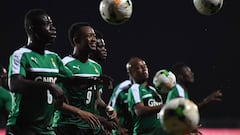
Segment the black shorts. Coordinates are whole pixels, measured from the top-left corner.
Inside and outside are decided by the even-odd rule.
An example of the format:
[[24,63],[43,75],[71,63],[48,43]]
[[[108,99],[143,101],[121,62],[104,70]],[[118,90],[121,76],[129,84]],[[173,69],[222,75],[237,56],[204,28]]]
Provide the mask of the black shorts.
[[55,130],[56,135],[95,135],[94,132],[94,130],[92,129],[81,129],[75,126],[58,126],[60,127],[56,127]]
[[22,128],[21,126],[21,128],[17,126],[7,126],[6,129],[6,135],[41,135],[35,132],[29,128]]

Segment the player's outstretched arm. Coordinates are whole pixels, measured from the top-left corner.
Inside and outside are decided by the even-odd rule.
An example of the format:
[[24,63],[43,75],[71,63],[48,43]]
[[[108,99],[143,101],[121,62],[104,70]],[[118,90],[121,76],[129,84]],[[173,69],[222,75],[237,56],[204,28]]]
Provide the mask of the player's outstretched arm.
[[95,115],[91,113],[80,109],[74,106],[64,103],[63,102],[63,107],[62,105],[61,111],[65,111],[64,112],[73,114],[78,116],[84,121],[89,124],[92,128],[95,128],[99,126],[100,125],[100,121],[99,120]]
[[223,95],[221,91],[222,90],[219,90],[215,91],[209,95],[205,98],[204,97],[203,101],[198,104],[198,107],[201,108],[205,107],[207,105],[212,102],[217,101],[222,101],[222,97]]
[[[55,84],[53,83],[48,82],[36,81],[26,79],[21,75],[17,74],[19,75],[12,75],[10,79],[10,90],[16,92],[20,93],[24,93],[26,94],[32,92],[33,88],[36,92],[36,90],[41,90],[39,91],[45,90],[49,90],[49,91],[55,99],[55,105],[57,108],[61,106],[63,106],[62,105],[64,98],[62,89]],[[35,94],[33,93],[32,93],[30,94]]]
[[132,108],[134,108],[134,112],[135,112],[137,116],[148,116],[159,112],[163,106],[165,104],[163,104],[156,106],[152,107],[146,106],[141,102],[142,103],[138,103]]

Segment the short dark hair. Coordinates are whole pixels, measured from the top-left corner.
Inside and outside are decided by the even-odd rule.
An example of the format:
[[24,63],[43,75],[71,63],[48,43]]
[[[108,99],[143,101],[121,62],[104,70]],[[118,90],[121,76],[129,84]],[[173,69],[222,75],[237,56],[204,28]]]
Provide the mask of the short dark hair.
[[4,72],[5,67],[4,66],[0,64],[0,74],[1,76]]
[[41,9],[33,9],[29,10],[25,15],[24,22],[24,27],[26,32],[29,33],[29,27],[33,25],[37,25],[35,24],[38,23],[38,17],[43,15],[47,15],[47,12],[45,10]]
[[80,30],[80,28],[86,26],[90,26],[91,28],[91,25],[87,22],[75,22],[77,23],[73,23],[68,30],[68,37],[70,42],[73,47],[74,45],[73,38],[76,37],[80,36],[81,35]]
[[103,33],[98,30],[94,30],[96,34],[96,38],[99,39],[103,39]]
[[132,64],[137,61],[142,60],[140,61],[145,61],[145,60],[139,57],[135,56],[133,57],[131,57],[127,63],[126,66],[127,72],[129,72],[131,67],[132,67]]
[[183,62],[178,62],[174,64],[170,69],[175,75],[177,75],[181,74],[182,70],[182,68],[188,66]]

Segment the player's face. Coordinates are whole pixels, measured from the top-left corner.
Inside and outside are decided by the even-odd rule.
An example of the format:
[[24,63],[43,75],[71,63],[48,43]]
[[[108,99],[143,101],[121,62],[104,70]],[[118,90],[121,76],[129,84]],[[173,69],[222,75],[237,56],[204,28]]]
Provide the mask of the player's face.
[[182,68],[182,72],[183,78],[185,82],[193,83],[194,81],[194,74],[191,69],[190,67],[186,66]]
[[53,25],[53,23],[50,17],[51,16],[45,15],[40,15],[38,19],[38,23],[36,23],[33,29],[34,29],[34,33],[33,33],[37,39],[43,42],[44,43],[53,43],[55,41],[56,35],[56,29]]
[[134,81],[138,83],[142,83],[148,79],[149,77],[148,68],[145,62],[145,61],[139,59],[131,63],[131,67],[130,72],[131,76],[134,80]]
[[104,39],[97,39],[96,46],[97,47],[96,50],[98,55],[101,60],[105,60],[107,56],[107,50],[105,44]]
[[81,37],[79,37],[80,39],[80,44],[81,44],[83,48],[88,49],[91,51],[96,51],[96,35],[92,27],[88,26],[85,26],[80,29],[81,31]]
[[0,76],[0,83],[4,88],[8,88],[8,87],[7,84],[8,86],[7,81],[7,76],[8,78],[7,73],[7,71],[4,67],[2,70],[2,74]]

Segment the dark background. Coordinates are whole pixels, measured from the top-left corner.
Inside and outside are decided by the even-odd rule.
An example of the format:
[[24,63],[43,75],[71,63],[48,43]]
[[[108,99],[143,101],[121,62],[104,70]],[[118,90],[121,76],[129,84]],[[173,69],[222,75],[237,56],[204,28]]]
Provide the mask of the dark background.
[[[190,66],[195,74],[195,84],[191,87],[190,96],[195,102],[199,101],[212,92],[218,89],[222,89],[224,97],[222,102],[214,103],[204,110],[201,116],[204,124],[208,126],[227,127],[240,127],[239,97],[237,93],[239,93],[239,62],[240,54],[238,48],[240,41],[240,15],[239,0],[225,0],[222,9],[217,14],[210,16],[205,16],[200,14],[195,10],[192,0],[132,0],[133,4],[133,13],[131,19],[124,24],[116,26],[108,24],[101,18],[98,8],[100,0],[9,0],[0,0],[0,43],[1,47],[0,52],[0,63],[6,67],[8,66],[8,59],[10,54],[16,49],[22,46],[26,43],[26,36],[23,23],[24,15],[30,8],[42,8],[46,10],[52,18],[57,29],[57,38],[56,42],[50,49],[56,52],[62,57],[69,54],[72,51],[67,38],[67,29],[73,22],[80,21],[88,21],[97,29],[101,31],[104,35],[108,51],[108,56],[107,61],[101,63],[106,74],[111,75],[114,79],[114,85],[128,78],[125,68],[125,64],[131,56],[139,56],[146,60],[149,67],[151,77],[160,69],[169,67],[176,62],[180,61],[184,62]],[[112,91],[105,91],[104,99],[107,100],[109,95]],[[214,123],[205,122],[205,118]]]

